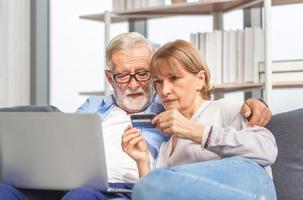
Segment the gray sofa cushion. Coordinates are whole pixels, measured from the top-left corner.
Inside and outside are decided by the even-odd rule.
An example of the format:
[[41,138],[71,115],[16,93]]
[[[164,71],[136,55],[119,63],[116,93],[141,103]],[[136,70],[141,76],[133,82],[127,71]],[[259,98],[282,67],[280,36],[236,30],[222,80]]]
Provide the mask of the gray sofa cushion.
[[24,106],[8,107],[0,108],[0,112],[60,112],[60,111],[57,107],[49,105],[47,106],[43,106],[27,105],[29,106]]
[[267,127],[275,136],[277,144],[279,151],[278,156],[276,162],[272,167],[273,171],[273,175],[278,197],[279,200],[303,200],[303,109],[299,109],[293,111],[277,114],[273,116],[271,121]]

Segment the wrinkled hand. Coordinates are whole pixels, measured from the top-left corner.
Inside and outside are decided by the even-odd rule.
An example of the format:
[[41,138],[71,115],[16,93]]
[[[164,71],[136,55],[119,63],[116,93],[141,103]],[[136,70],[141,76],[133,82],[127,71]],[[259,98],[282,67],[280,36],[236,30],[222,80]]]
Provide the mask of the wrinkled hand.
[[122,150],[126,153],[133,159],[138,163],[139,162],[144,162],[149,161],[148,146],[146,142],[138,129],[134,128],[129,125],[125,130],[122,136],[121,144],[122,148]]
[[190,120],[182,115],[179,111],[175,110],[168,110],[166,111],[161,113],[155,117],[153,118],[152,123],[155,124],[158,129],[164,134],[168,136],[173,135],[176,137],[193,140],[196,141],[196,139],[201,141],[203,132],[204,126],[195,124]]
[[271,111],[264,103],[259,100],[253,99],[249,99],[251,100],[246,100],[242,107],[242,114],[248,121],[248,126],[251,127],[255,125],[263,127],[267,125],[271,119],[272,116],[272,112]]

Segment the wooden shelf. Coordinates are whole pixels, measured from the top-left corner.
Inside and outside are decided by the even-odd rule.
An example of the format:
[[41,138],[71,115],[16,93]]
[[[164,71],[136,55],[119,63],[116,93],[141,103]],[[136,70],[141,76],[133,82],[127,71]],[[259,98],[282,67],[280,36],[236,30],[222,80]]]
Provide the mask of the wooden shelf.
[[215,85],[215,93],[218,92],[226,92],[243,91],[259,89],[262,89],[264,87],[264,83],[236,83],[232,84],[227,84]]
[[[168,5],[136,9],[111,13],[111,23],[122,22],[126,22],[130,20],[147,19],[157,18],[164,17],[172,16],[193,15],[208,15],[214,12],[224,12],[232,10],[238,8],[242,8],[259,7],[264,5],[262,0],[208,0],[203,0],[205,1],[198,2],[184,3]],[[303,3],[303,0],[272,0],[272,5],[281,5],[292,4]],[[103,13],[99,14],[86,15],[80,16],[80,18],[89,20],[98,21],[104,21],[104,14]]]
[[[159,18],[164,16],[162,15],[151,15],[141,14],[137,14],[129,15],[131,14],[125,15],[119,15],[114,13],[110,13],[111,15],[111,23],[114,23],[127,22],[130,20],[139,20],[146,19]],[[88,15],[80,16],[81,19],[91,20],[93,21],[104,22],[104,14],[91,14],[93,15]]]
[[303,81],[296,81],[294,82],[274,82],[273,84],[273,88],[277,88],[275,89],[282,88],[303,88]]
[[105,92],[103,91],[86,91],[84,92],[79,92],[79,95],[84,96],[105,96]]
[[[215,85],[215,93],[219,93],[232,92],[241,91],[262,90],[264,89],[264,83],[243,83],[239,84],[236,83],[232,84],[227,84]],[[287,88],[303,88],[303,81],[296,81],[294,82],[273,82],[272,84],[274,89]],[[105,96],[105,95],[104,91],[88,91],[86,92],[79,92],[79,95],[86,96]]]

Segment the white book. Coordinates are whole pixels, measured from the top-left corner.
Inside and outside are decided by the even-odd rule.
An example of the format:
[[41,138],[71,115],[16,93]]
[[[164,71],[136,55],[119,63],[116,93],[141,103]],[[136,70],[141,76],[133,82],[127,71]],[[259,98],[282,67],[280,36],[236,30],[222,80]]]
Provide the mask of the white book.
[[144,8],[148,7],[148,0],[142,0],[141,5],[142,8]]
[[113,0],[112,3],[112,7],[113,11],[118,11],[119,9],[119,0]]
[[148,0],[148,7],[152,7],[161,6],[165,5],[165,0]]
[[[280,72],[272,73],[272,82],[289,82],[302,81],[303,79],[303,71],[296,71],[292,72]],[[265,82],[265,76],[264,72],[261,72],[260,75],[260,82]]]
[[244,31],[242,30],[237,30],[237,62],[237,73],[236,82],[240,83],[244,83]]
[[199,40],[198,33],[190,33],[190,42],[197,48],[199,48]]
[[222,32],[220,31],[213,31],[215,32],[205,33],[205,59],[210,71],[211,75],[211,83],[214,84],[222,84]]
[[205,44],[206,46],[205,41],[206,43],[205,38],[205,34],[203,33],[198,33],[199,41],[199,49],[204,60],[206,55],[205,54],[206,49]]
[[229,56],[229,75],[228,74],[229,79],[229,83],[234,83],[236,82],[237,72],[237,32],[233,30],[230,30],[229,33],[229,45],[228,43],[229,50],[228,48]]
[[[284,61],[273,61],[272,64],[272,71],[275,72],[288,72],[299,71],[303,71],[303,60],[286,60]],[[259,70],[260,72],[264,72],[265,71],[265,67],[264,62],[260,62],[262,63],[259,63]]]
[[140,0],[133,0],[133,5],[134,9],[140,9],[142,6],[142,1]]
[[126,10],[133,10],[134,8],[134,0],[126,0]]
[[211,76],[210,83],[212,84],[216,84],[217,80],[217,79],[215,71],[215,63],[213,59],[214,57],[214,34],[213,34],[210,32],[206,32],[205,35],[205,59],[209,69]]
[[254,70],[253,66],[254,54],[254,43],[253,28],[252,28],[248,27],[250,28],[245,28],[244,33],[245,33],[244,38],[244,82],[253,82],[254,80]]
[[118,7],[118,11],[125,11],[126,9],[126,0],[116,0],[119,2],[118,5],[119,3]]
[[230,74],[229,65],[229,32],[227,31],[223,31],[223,44],[222,49],[223,47],[222,65],[223,69],[222,68],[223,74],[223,83],[229,83],[229,72]]
[[257,27],[255,27],[253,28],[254,32],[254,52],[253,69],[253,82],[259,82],[259,66],[258,66],[260,62],[264,62],[264,57],[265,52],[264,47],[265,49],[264,38],[264,29]]
[[222,74],[222,62],[223,56],[222,54],[223,50],[222,45],[223,47],[222,35],[222,31],[216,30],[213,32],[214,36],[214,42],[213,40],[214,47],[213,59],[215,70],[214,69],[216,76],[216,84],[222,84],[223,75]]

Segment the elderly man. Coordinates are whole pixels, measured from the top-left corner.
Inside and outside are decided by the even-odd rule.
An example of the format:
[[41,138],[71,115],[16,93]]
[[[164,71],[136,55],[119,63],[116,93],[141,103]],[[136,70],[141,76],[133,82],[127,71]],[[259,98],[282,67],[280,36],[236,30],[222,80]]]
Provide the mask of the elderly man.
[[[133,33],[124,33],[117,36],[111,40],[106,49],[106,60],[107,66],[105,72],[107,78],[114,90],[114,94],[106,97],[96,97],[98,96],[89,97],[85,103],[76,111],[78,112],[91,112],[98,113],[103,122],[102,123],[109,180],[111,187],[117,187],[131,189],[133,185],[138,179],[137,167],[135,162],[122,151],[121,146],[121,137],[125,128],[130,124],[130,119],[129,114],[138,113],[158,113],[164,110],[155,97],[153,92],[151,76],[148,70],[149,65],[153,52],[150,42],[140,34],[132,32]],[[267,124],[271,117],[271,112],[263,103],[257,100],[250,100],[244,103],[243,110],[244,116],[250,119],[251,125],[256,124],[260,126]],[[65,200],[79,199],[80,200],[91,199],[130,198],[130,193],[108,193],[89,188],[77,188],[67,193],[63,198]],[[151,158],[156,158],[160,145],[165,139],[156,129],[150,128],[140,131],[148,144]],[[5,185],[0,185],[0,199],[26,199],[22,194],[9,186]]]

